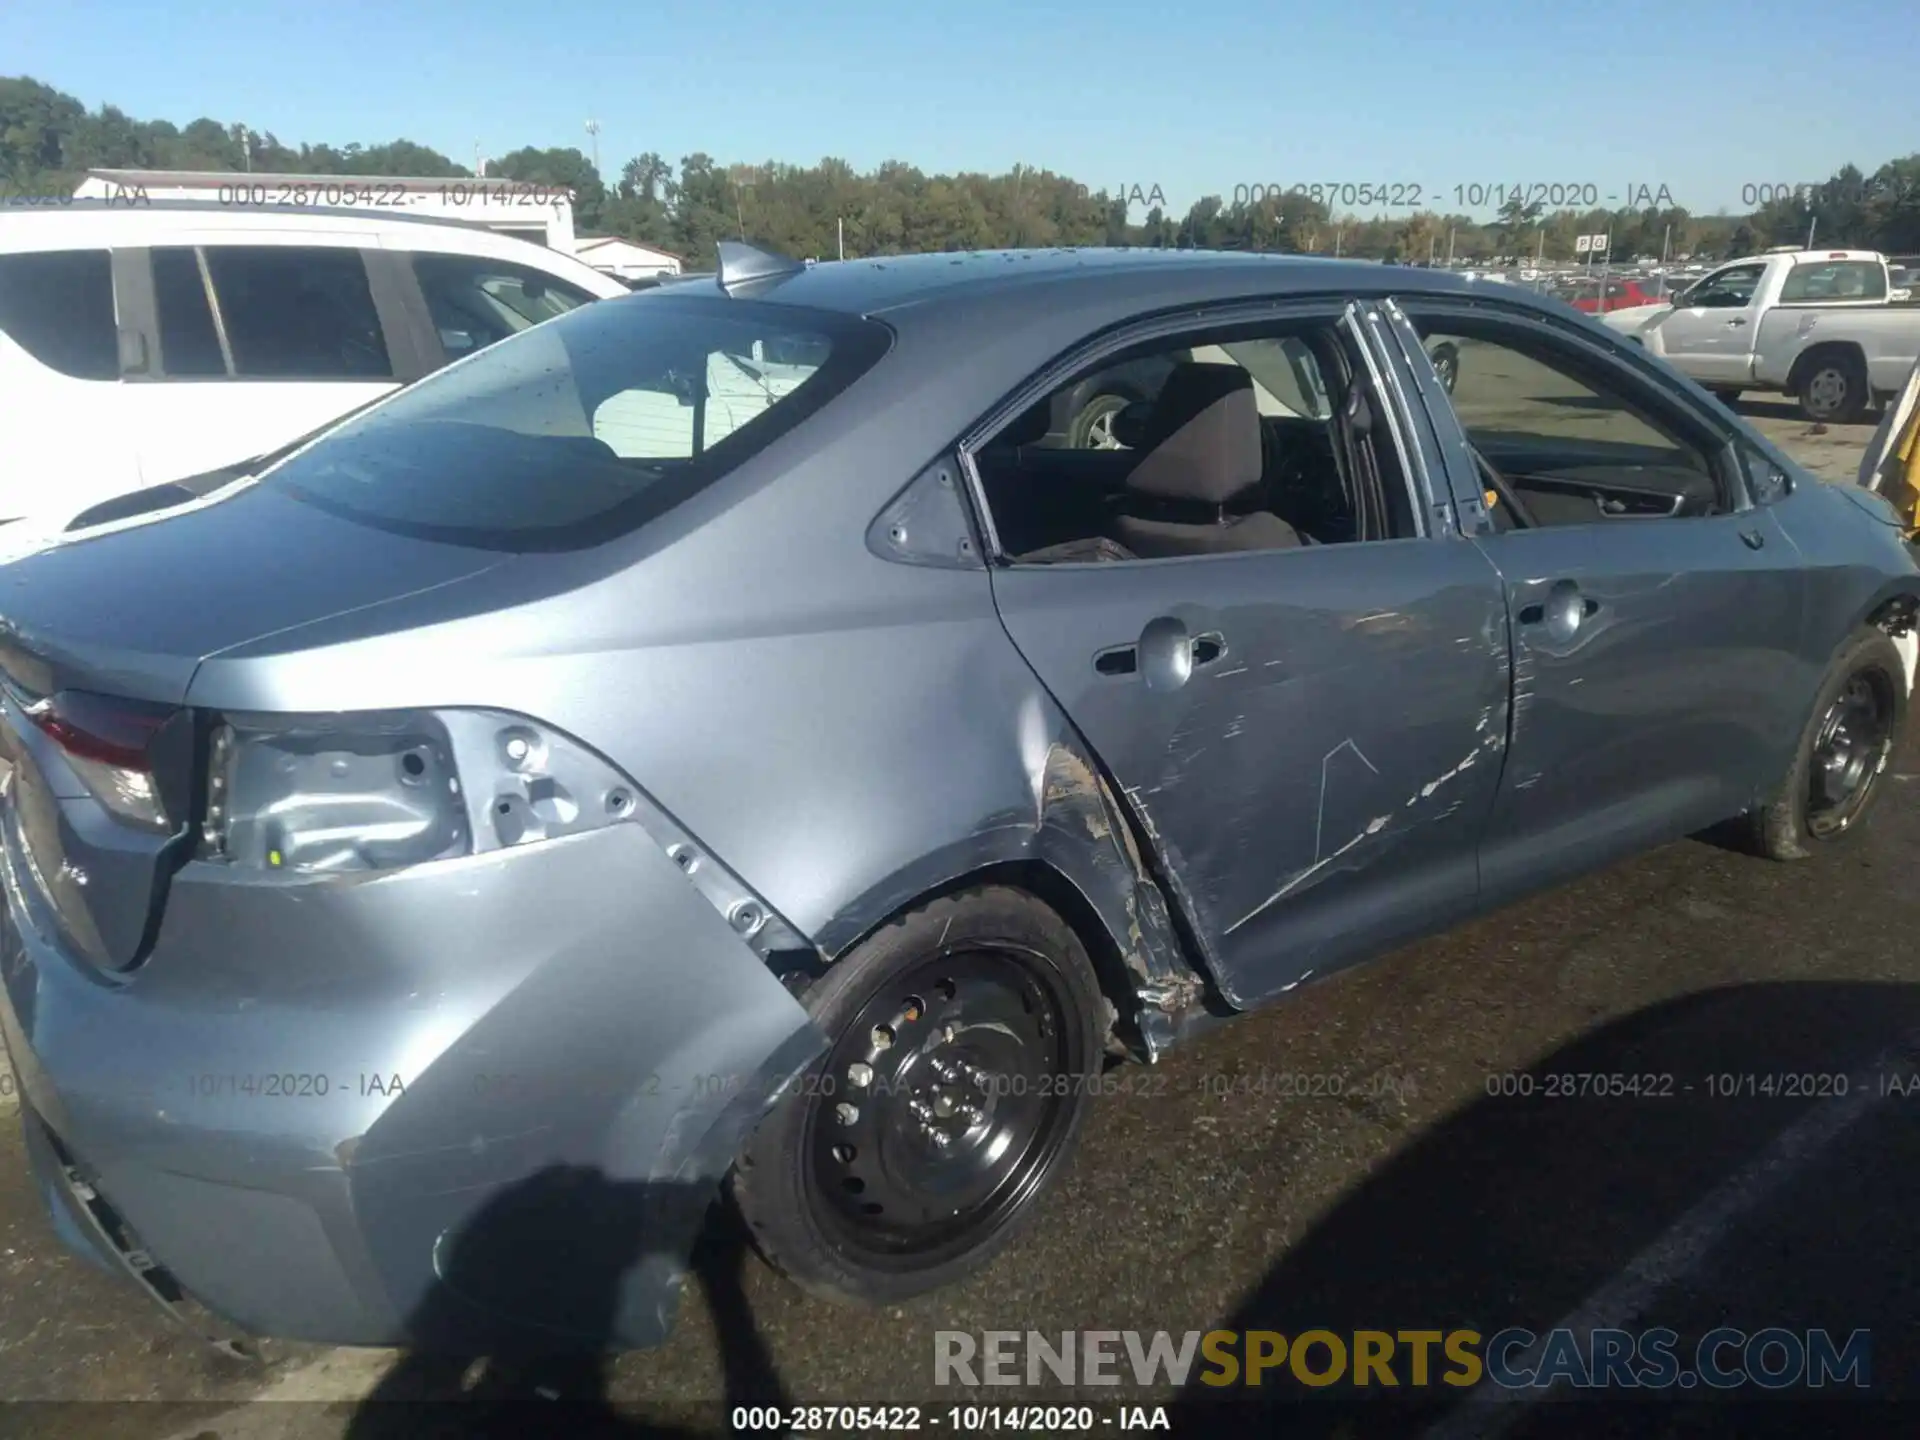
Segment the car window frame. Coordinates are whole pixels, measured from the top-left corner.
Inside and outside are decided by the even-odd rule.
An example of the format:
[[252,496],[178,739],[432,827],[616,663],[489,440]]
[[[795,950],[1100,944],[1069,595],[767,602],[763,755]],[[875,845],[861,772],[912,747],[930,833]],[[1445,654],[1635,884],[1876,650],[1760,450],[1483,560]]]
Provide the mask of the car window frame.
[[50,362],[17,335],[8,332],[7,339],[29,362],[66,383],[75,384],[113,384],[120,379],[125,368],[123,343],[120,338],[119,250],[109,244],[67,244],[9,251],[1,258],[27,260],[37,257],[101,256],[105,261],[107,289],[113,334],[112,363],[107,372],[99,374],[80,374]]
[[[1789,267],[1783,279],[1776,303],[1782,306],[1859,305],[1885,302],[1894,287],[1887,267],[1869,260],[1851,258],[1847,259],[1828,259],[1800,262]],[[1823,270],[1836,270],[1844,266],[1856,267],[1874,277],[1880,287],[1878,293],[1865,292],[1856,296],[1790,296],[1788,292],[1797,277]]]
[[[1714,515],[1658,517],[1667,524],[1722,521],[1757,508],[1740,448],[1752,446],[1753,437],[1736,423],[1733,427],[1672,382],[1692,383],[1638,346],[1603,329],[1595,336],[1586,321],[1574,322],[1487,300],[1415,292],[1394,296],[1389,304],[1405,322],[1405,332],[1396,327],[1397,349],[1419,376],[1415,396],[1428,411],[1452,486],[1461,533],[1479,538],[1505,532],[1495,531],[1473,463],[1470,435],[1433,369],[1418,328],[1421,317],[1451,314],[1486,319],[1538,336],[1546,347],[1567,350],[1632,392],[1645,408],[1691,439],[1707,461],[1722,507]],[[1621,524],[1619,520],[1599,520],[1544,528],[1569,529]],[[1761,448],[1771,459],[1777,454],[1770,446]],[[1420,351],[1417,359],[1409,354],[1409,346]],[[1439,415],[1432,413],[1436,403],[1444,407]]]
[[1404,402],[1361,317],[1376,297],[1349,292],[1285,296],[1257,296],[1136,316],[1078,340],[978,418],[949,449],[956,459],[987,567],[1073,569],[1098,562],[1104,570],[1115,566],[1208,563],[1298,553],[1289,548],[1148,557],[1104,562],[1061,560],[1023,563],[1005,549],[994,520],[976,457],[997,435],[1061,389],[1143,344],[1216,334],[1229,329],[1315,320],[1345,332],[1367,376],[1384,402],[1383,415],[1406,488],[1416,534],[1355,544],[1427,543],[1433,539],[1431,478],[1424,454],[1409,434]]
[[[347,243],[328,244],[323,236],[302,237],[299,243],[277,244],[249,243],[244,239],[218,243],[198,242],[195,247],[198,252],[204,281],[207,285],[217,333],[230,360],[230,372],[224,377],[166,377],[177,383],[194,380],[224,381],[237,384],[372,385],[401,383],[401,366],[389,336],[389,324],[374,291],[373,270],[368,257],[379,253],[377,247],[356,237]],[[228,329],[228,298],[221,294],[209,252],[243,250],[277,254],[315,251],[348,253],[358,262],[387,362],[385,374],[284,373],[280,374],[243,373]]]
[[392,249],[384,251],[399,273],[397,282],[407,293],[408,323],[421,329],[420,345],[433,357],[433,369],[456,362],[487,347],[457,353],[447,349],[432,315],[432,310],[416,266],[420,259],[465,261],[477,265],[490,265],[522,270],[541,277],[549,284],[585,294],[584,306],[614,297],[597,296],[573,281],[526,262],[463,250],[418,247],[404,250]]
[[[1725,265],[1703,277],[1688,289],[1686,308],[1727,309],[1744,309],[1753,303],[1765,281],[1767,263],[1763,261],[1742,261]],[[1704,305],[1695,297],[1710,292],[1714,283],[1726,275],[1742,271],[1753,271],[1755,279],[1754,289],[1747,299],[1736,304]]]
[[[190,239],[179,243],[148,244],[115,250],[116,303],[123,348],[122,380],[135,383],[180,385],[287,384],[405,385],[439,367],[425,352],[399,277],[395,273],[392,254],[358,235],[330,245],[317,235],[292,246],[252,244],[253,249],[320,249],[353,251],[360,259],[391,371],[387,376],[325,376],[236,374],[224,330],[224,314],[209,283],[206,250],[247,247],[245,238],[229,240]],[[182,374],[166,369],[164,338],[160,330],[153,252],[158,249],[193,251],[228,368],[224,374]],[[123,354],[133,344],[143,349],[144,364],[127,364]]]

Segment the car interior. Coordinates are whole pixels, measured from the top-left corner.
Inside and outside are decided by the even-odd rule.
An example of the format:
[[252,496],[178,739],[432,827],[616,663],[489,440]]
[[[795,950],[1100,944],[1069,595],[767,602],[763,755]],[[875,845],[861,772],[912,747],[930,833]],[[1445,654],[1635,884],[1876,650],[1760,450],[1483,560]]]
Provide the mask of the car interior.
[[1465,320],[1428,323],[1414,318],[1425,342],[1443,341],[1456,347],[1461,376],[1451,398],[1488,492],[1496,499],[1490,510],[1496,530],[1652,519],[1697,518],[1726,512],[1722,489],[1708,454],[1680,434],[1676,426],[1631,400],[1608,375],[1580,365],[1576,357],[1525,344],[1518,335]]
[[[1053,396],[1034,404],[981,447],[974,458],[1003,549],[1015,563],[1106,562],[1299,547],[1415,534],[1411,503],[1391,440],[1375,430],[1379,405],[1341,334],[1329,325],[1247,344],[1183,351],[1153,399],[1132,404],[1115,422],[1115,448],[1071,449],[1047,445]],[[1289,386],[1269,370],[1267,384],[1254,371],[1282,362],[1307,383]],[[1310,397],[1309,414],[1276,398],[1276,389]]]

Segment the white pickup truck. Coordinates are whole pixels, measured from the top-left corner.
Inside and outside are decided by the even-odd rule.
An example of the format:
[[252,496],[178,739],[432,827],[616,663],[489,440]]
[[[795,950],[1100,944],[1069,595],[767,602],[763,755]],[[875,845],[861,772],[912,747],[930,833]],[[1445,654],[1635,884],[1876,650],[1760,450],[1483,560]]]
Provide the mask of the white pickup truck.
[[1858,419],[1875,399],[1898,391],[1920,355],[1920,308],[1891,305],[1888,261],[1876,251],[1840,250],[1782,251],[1737,259],[1715,269],[1668,303],[1617,310],[1605,316],[1602,323],[1631,337],[1728,402],[1749,389],[1795,394],[1804,414],[1813,420],[1844,422]]

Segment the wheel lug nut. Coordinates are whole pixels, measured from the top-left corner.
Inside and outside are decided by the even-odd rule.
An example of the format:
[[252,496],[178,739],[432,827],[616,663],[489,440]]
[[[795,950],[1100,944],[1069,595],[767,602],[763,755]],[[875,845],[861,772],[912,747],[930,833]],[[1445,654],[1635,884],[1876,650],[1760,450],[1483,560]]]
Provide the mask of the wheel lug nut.
[[865,1088],[871,1083],[873,1076],[873,1071],[871,1066],[863,1062],[855,1062],[848,1067],[847,1076],[850,1083],[857,1088]]
[[857,1107],[849,1103],[841,1102],[835,1106],[835,1118],[841,1125],[850,1126],[858,1122],[859,1116],[859,1111]]

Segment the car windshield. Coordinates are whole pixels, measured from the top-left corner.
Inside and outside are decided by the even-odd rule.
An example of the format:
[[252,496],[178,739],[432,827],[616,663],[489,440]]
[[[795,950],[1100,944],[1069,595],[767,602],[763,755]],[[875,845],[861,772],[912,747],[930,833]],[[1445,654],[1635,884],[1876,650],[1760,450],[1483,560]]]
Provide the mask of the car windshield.
[[734,468],[831,399],[886,352],[892,333],[876,322],[790,306],[659,293],[582,307],[471,356],[339,427],[266,472],[262,484],[349,519],[425,538],[508,551],[577,549],[634,529]]

